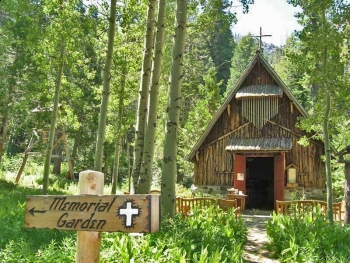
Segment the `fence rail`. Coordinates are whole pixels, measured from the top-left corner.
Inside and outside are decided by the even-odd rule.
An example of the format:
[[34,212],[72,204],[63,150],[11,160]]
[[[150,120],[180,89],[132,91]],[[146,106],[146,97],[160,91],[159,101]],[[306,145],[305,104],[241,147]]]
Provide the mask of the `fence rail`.
[[[327,209],[327,203],[323,201],[315,200],[306,200],[284,201],[278,201],[277,199],[276,204],[276,212],[280,214],[288,214],[293,215],[298,214],[303,215],[306,213],[312,213],[312,215],[316,212],[316,208],[319,207],[324,215],[326,215]],[[342,219],[341,214],[342,216],[341,203],[333,203],[333,219],[339,221],[343,220]]]
[[194,210],[196,210],[208,208],[211,206],[217,206],[222,210],[226,212],[231,209],[235,208],[235,216],[236,216],[240,213],[241,209],[237,205],[237,200],[219,199],[206,197],[188,198],[182,198],[178,197],[177,199],[176,197],[176,212],[182,214],[183,217],[186,217],[192,215]]

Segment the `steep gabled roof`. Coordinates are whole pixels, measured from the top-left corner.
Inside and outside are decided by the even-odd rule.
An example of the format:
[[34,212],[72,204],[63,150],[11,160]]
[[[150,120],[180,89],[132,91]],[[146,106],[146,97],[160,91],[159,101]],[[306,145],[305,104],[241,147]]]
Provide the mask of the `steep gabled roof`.
[[186,159],[190,162],[194,156],[196,152],[202,144],[219,118],[225,110],[239,89],[242,84],[257,62],[260,61],[261,63],[266,69],[283,91],[286,95],[294,104],[301,114],[305,117],[308,116],[306,112],[296,99],[291,93],[287,87],[277,74],[269,64],[263,57],[259,52],[257,52],[236,83],[224,102],[220,107],[209,123],[205,130],[190,152]]

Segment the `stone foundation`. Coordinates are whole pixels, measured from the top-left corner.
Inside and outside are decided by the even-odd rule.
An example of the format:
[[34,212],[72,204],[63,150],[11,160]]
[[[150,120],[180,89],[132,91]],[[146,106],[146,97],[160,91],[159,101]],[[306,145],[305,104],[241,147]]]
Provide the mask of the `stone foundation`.
[[227,189],[232,188],[232,186],[225,186],[207,185],[192,185],[191,188],[192,192],[194,196],[199,195],[205,195],[222,196],[226,196],[227,192]]
[[305,189],[302,187],[298,187],[296,188],[285,188],[284,191],[284,197],[285,201],[299,200],[304,199],[311,200],[315,200],[326,201],[326,189]]

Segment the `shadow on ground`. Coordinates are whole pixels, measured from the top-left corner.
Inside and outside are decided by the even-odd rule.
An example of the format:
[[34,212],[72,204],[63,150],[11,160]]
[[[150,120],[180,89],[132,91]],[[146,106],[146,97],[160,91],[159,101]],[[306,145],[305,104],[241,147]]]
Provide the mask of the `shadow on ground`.
[[264,211],[250,210],[246,210],[243,215],[244,220],[248,228],[248,238],[247,242],[245,246],[244,259],[247,263],[277,263],[280,261],[273,259],[271,253],[265,248],[269,240],[266,231],[266,225],[268,221],[271,217],[272,211]]

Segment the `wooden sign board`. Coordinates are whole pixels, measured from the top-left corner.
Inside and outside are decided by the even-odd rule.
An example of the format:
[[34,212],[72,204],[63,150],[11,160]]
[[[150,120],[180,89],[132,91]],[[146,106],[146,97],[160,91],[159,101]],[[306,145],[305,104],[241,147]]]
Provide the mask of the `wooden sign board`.
[[25,223],[25,227],[30,228],[43,228],[63,230],[85,231],[106,232],[144,232],[151,233],[160,231],[160,195],[102,195],[104,196],[92,195],[52,196],[34,195],[36,196],[27,196]]

